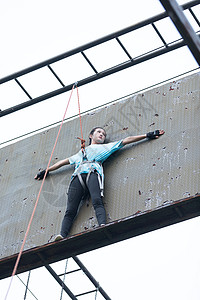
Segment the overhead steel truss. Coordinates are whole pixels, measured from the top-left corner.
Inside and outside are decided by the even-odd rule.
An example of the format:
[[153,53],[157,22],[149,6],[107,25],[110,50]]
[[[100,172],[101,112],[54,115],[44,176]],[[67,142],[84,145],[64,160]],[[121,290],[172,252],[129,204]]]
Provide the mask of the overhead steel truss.
[[[179,48],[187,45],[200,66],[200,45],[199,32],[195,33],[190,24],[183,13],[183,10],[189,10],[192,16],[200,27],[200,23],[192,8],[193,6],[200,5],[199,0],[195,0],[185,4],[181,7],[177,4],[175,0],[160,0],[166,10],[166,12],[160,14],[111,34],[79,47],[42,62],[0,79],[0,85],[9,81],[14,80],[26,95],[28,100],[24,102],[0,111],[0,117],[4,116],[45,100],[66,92],[72,89],[74,82],[70,84],[66,85],[63,82],[53,69],[52,64],[59,61],[76,54],[81,54],[92,69],[94,74],[86,78],[80,79],[78,82],[78,87],[92,82],[117,72],[128,68]],[[135,30],[147,26],[152,26],[158,36],[162,42],[162,46],[137,57],[132,57],[120,39],[120,37]],[[84,51],[115,39],[127,56],[128,60],[103,71],[99,72],[92,62],[86,55]],[[39,96],[33,99],[27,89],[21,83],[19,78],[22,76],[42,68],[48,68],[58,81],[62,87],[45,94]],[[180,33],[182,38],[167,44],[164,38],[157,28],[155,24],[158,21],[170,17]]]

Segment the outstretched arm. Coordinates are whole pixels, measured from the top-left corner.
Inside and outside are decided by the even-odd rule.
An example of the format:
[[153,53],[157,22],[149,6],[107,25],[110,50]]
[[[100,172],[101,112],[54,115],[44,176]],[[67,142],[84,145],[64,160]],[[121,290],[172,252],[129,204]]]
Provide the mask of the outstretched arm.
[[[47,173],[48,176],[49,172],[56,170],[65,165],[71,164],[70,163],[68,158],[66,158],[66,159],[58,161],[58,162],[48,168]],[[43,179],[43,178],[45,174],[46,170],[44,170],[42,171],[37,174],[36,174],[34,178],[38,180]]]
[[71,164],[70,163],[68,158],[67,158],[63,160],[61,160],[59,161],[50,167],[48,168],[48,172],[50,172],[56,170],[65,165]]
[[136,142],[142,140],[146,138],[155,139],[153,138],[158,138],[159,136],[164,134],[165,133],[164,130],[156,130],[156,131],[141,135],[135,136],[130,136],[125,138],[122,142],[123,145],[125,145]]
[[123,145],[125,145],[139,141],[146,138],[146,134],[143,135],[133,136],[126,137],[122,142]]

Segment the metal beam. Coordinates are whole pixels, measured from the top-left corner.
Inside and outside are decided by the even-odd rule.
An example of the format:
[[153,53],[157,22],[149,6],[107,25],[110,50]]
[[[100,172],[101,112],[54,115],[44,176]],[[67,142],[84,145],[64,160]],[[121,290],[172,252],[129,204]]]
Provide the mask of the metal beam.
[[[14,79],[26,94],[31,100],[26,101],[19,104],[3,110],[0,110],[0,117],[4,116],[45,100],[71,90],[74,83],[72,83],[66,86],[64,84],[58,76],[54,71],[50,65],[51,64],[60,60],[78,53],[82,54],[92,68],[95,74],[89,77],[80,80],[78,84],[81,86],[86,84],[97,80],[120,71],[161,55],[179,48],[186,45],[189,42],[186,39],[180,42],[174,40],[173,43],[167,44],[157,29],[154,23],[164,18],[168,17],[167,11],[163,13],[128,27],[116,32],[84,45],[47,60],[38,64],[15,73],[0,79],[0,84]],[[137,57],[133,59],[130,55],[127,50],[121,42],[118,37],[145,26],[152,24],[152,25],[161,39],[164,44],[163,47],[158,48],[151,51],[147,53]],[[129,60],[118,65],[112,67],[99,73],[97,71],[86,55],[83,51],[106,42],[115,38],[128,56]],[[21,76],[29,73],[43,67],[48,67],[49,69],[60,83],[62,86],[62,88],[55,90],[43,95],[33,99],[31,97],[25,89],[19,82],[17,78]],[[181,9],[188,9],[199,4],[199,0],[195,0],[190,2],[183,5]],[[195,49],[195,47],[191,45],[191,49]],[[200,37],[198,35],[197,39]]]
[[111,300],[111,299],[99,284],[87,269],[79,259],[78,257],[74,256],[73,258],[74,260],[82,270],[85,274],[90,280],[93,284],[98,290],[101,294],[106,300]]
[[50,273],[54,278],[60,285],[63,289],[68,295],[72,300],[77,300],[77,298],[75,296],[69,289],[65,284],[59,277],[55,271],[49,266],[51,265],[45,265],[45,267]]
[[188,20],[183,12],[183,10],[178,4],[175,0],[160,0],[161,3],[168,13],[169,16],[178,30],[185,41],[194,57],[199,65],[200,67],[200,40],[198,36],[196,34]]
[[[78,82],[79,87],[110,75],[138,64],[148,60],[169,52],[177,49],[182,47],[186,45],[185,41],[181,40],[183,41],[178,42],[167,47],[162,46],[161,50],[153,51],[145,55],[139,57],[133,60],[130,60],[126,62],[106,70],[99,73],[83,79]],[[17,105],[4,110],[0,111],[0,117],[2,117],[9,114],[30,106],[40,102],[61,94],[66,92],[72,89],[74,82],[62,88],[53,91],[33,99],[19,104]]]
[[45,260],[43,255],[40,253],[38,253],[38,255],[43,262],[45,267],[54,278],[60,285],[63,289],[68,295],[72,300],[77,300],[77,299],[73,293],[71,291],[60,278],[50,265],[46,264],[45,265]]
[[[116,32],[110,34],[104,37],[98,39],[76,48],[44,61],[17,72],[0,79],[0,84],[11,80],[19,77],[46,66],[68,57],[86,50],[118,37],[135,30],[163,19],[167,17],[168,16],[167,12],[165,12],[158,15],[125,28]],[[199,4],[199,0],[194,0],[187,3],[182,6],[182,9],[188,9],[195,6]]]
[[[53,269],[50,265],[46,264],[45,265],[45,260],[43,255],[40,253],[38,253],[38,255],[44,263],[46,268],[54,278],[61,286],[63,289],[69,296],[72,300],[77,300],[77,298],[78,296],[90,293],[91,291],[89,292],[83,293],[78,295],[74,295],[71,291],[60,278],[59,276]],[[78,257],[74,256],[73,259],[77,264],[80,268],[79,270],[82,270],[95,287],[101,294],[106,300],[111,300],[111,299],[103,289],[92,275],[80,260]],[[92,291],[93,293],[94,291],[94,290]],[[77,271],[76,269],[75,271]]]
[[168,47],[168,45],[163,37],[159,31],[154,23],[152,23],[152,26],[161,40],[165,46],[166,47]]
[[[17,271],[18,274],[39,267],[64,259],[71,257],[74,257],[83,253],[108,245],[164,227],[195,217],[200,216],[200,195],[198,195],[177,201],[175,203],[166,205],[164,207],[145,212],[139,212],[134,215],[110,223],[103,227],[99,227],[80,234],[75,235],[66,239],[56,242],[40,246],[24,251]],[[0,260],[0,279],[2,279],[12,275],[13,267],[17,257],[17,254]],[[104,232],[109,228],[110,236],[113,238],[108,238],[106,233]],[[176,212],[181,211],[181,214]],[[50,268],[47,269],[51,272]]]

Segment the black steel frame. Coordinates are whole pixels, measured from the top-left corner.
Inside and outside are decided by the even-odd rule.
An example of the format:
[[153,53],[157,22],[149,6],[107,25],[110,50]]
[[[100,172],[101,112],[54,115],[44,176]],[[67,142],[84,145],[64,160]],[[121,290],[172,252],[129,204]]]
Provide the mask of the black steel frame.
[[200,67],[200,40],[198,37],[195,33],[192,27],[185,16],[180,6],[179,6],[175,0],[160,0],[160,1],[164,7],[168,12],[171,19],[180,33],[183,38],[187,43],[188,46],[194,57],[199,65]]
[[77,297],[84,296],[82,295],[90,294],[95,292],[99,292],[106,300],[111,300],[111,299],[105,291],[96,280],[85,266],[80,260],[77,256],[72,257],[73,259],[79,267],[79,268],[69,272],[64,273],[67,274],[79,271],[85,272],[84,273],[93,285],[94,285],[95,289],[75,295],[60,278],[61,275],[65,275],[63,274],[58,275],[55,271],[50,265],[45,263],[45,258],[40,252],[38,255],[43,262],[45,267],[58,283],[68,295],[72,300],[77,300]]
[[[1,111],[0,112],[0,117],[10,114],[24,108],[61,94],[71,90],[74,84],[74,82],[66,86],[53,69],[51,65],[56,62],[79,53],[83,56],[94,72],[94,75],[79,80],[78,85],[81,86],[94,81],[128,68],[143,62],[187,45],[196,59],[198,64],[200,65],[200,56],[199,35],[194,32],[184,15],[182,10],[188,9],[199,26],[199,21],[198,19],[192,10],[192,7],[199,5],[199,0],[195,0],[185,4],[181,8],[177,5],[175,0],[160,0],[167,11],[163,13],[116,32],[74,49],[25,69],[0,79],[0,85],[14,79],[15,81],[27,96],[29,100]],[[148,25],[151,25],[161,40],[164,45],[159,48],[135,58],[132,58],[128,51],[122,43],[119,38],[121,36]],[[129,60],[125,62],[110,68],[101,72],[98,71],[83,51],[109,41],[115,39],[126,54]],[[20,83],[19,78],[21,76],[37,70],[44,67],[48,67],[48,68],[63,87],[40,96],[33,99],[24,86]],[[168,17],[169,15],[182,36],[180,40],[167,44],[161,34],[156,27],[155,22]]]

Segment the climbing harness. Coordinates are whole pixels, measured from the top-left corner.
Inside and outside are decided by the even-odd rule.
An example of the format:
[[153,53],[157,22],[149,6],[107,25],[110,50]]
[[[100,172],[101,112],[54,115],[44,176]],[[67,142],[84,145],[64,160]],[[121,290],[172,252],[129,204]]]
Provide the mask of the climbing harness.
[[[76,175],[77,175],[81,185],[86,193],[87,191],[87,189],[89,178],[92,173],[96,173],[98,177],[98,180],[101,194],[102,198],[104,196],[103,191],[104,193],[104,180],[103,167],[101,163],[94,160],[93,161],[83,160],[80,164],[76,171]],[[86,185],[84,182],[81,175],[81,169],[83,164],[87,164],[89,169],[89,173],[88,171],[86,179]],[[101,169],[102,176],[99,174],[93,166],[94,163],[98,163],[100,165]]]

